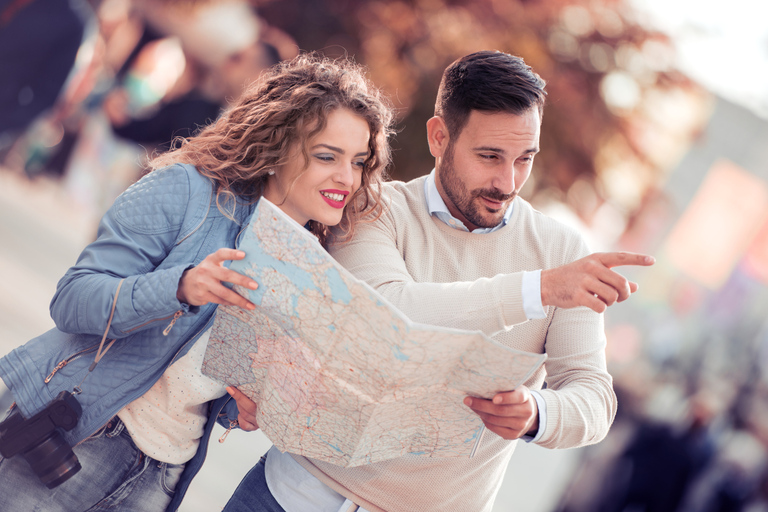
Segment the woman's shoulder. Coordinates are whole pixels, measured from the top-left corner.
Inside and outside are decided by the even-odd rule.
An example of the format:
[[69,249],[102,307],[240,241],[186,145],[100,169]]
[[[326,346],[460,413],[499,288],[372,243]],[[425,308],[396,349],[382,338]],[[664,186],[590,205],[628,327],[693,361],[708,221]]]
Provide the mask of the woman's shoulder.
[[196,167],[190,164],[177,163],[148,172],[129,188],[125,193],[132,193],[141,192],[141,193],[173,195],[193,193],[195,189],[201,188],[210,189],[212,185],[210,180],[199,173]]
[[205,208],[209,204],[213,188],[209,179],[201,175],[194,166],[187,164],[174,164],[167,167],[151,171],[140,179],[119,196],[112,208],[115,218],[118,222],[136,227],[142,226],[142,231],[151,231],[165,227],[173,229],[179,227],[190,209],[195,210],[197,206]]

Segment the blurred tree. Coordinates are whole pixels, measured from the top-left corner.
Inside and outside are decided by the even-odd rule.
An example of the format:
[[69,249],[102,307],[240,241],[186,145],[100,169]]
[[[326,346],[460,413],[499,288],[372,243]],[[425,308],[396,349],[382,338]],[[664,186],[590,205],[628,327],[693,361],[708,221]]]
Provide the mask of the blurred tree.
[[655,112],[663,97],[695,96],[696,88],[672,67],[672,49],[666,36],[643,28],[622,0],[400,0],[252,0],[264,18],[293,36],[302,50],[318,50],[330,56],[351,55],[368,66],[373,80],[388,91],[400,113],[400,131],[395,143],[394,178],[406,180],[427,173],[434,164],[426,145],[425,121],[433,114],[434,100],[443,69],[458,57],[482,49],[497,49],[521,56],[547,81],[548,99],[542,132],[542,152],[535,163],[536,171],[523,193],[533,200],[553,197],[570,205],[587,222],[607,196],[619,193],[619,210],[627,216],[640,207],[645,191],[652,190],[676,155],[675,151],[662,152],[648,133],[678,122],[687,136],[697,127],[696,116],[688,112],[669,112],[676,120],[665,119],[666,112]]

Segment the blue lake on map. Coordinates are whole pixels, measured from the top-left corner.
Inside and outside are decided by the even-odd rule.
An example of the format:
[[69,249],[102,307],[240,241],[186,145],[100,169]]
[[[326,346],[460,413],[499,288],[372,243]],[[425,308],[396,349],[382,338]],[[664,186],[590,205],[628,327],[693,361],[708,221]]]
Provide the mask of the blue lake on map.
[[[241,242],[239,248],[247,254],[246,259],[232,262],[230,269],[240,272],[250,269],[254,266],[273,269],[287,278],[297,289],[300,293],[308,290],[321,291],[314,282],[312,274],[306,270],[276,258],[272,255],[264,251],[261,242],[249,232]],[[331,299],[337,303],[349,304],[352,296],[337,268],[331,267],[325,272],[324,276],[331,293]],[[259,278],[260,273],[255,268],[256,280],[260,286],[255,290],[247,290],[249,299],[255,304],[261,305],[264,294],[268,289]],[[298,296],[294,295],[293,300],[294,314],[298,303]]]
[[352,296],[346,284],[342,278],[337,268],[331,267],[326,271],[325,276],[328,285],[331,290],[332,300],[337,303],[349,304],[352,298]]

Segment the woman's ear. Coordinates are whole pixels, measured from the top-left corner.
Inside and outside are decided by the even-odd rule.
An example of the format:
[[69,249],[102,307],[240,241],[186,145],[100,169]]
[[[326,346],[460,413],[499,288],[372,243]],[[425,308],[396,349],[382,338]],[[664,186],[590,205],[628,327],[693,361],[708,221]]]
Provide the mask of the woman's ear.
[[426,125],[427,129],[428,142],[431,155],[436,158],[441,158],[448,146],[449,137],[447,127],[443,119],[437,115],[428,120]]

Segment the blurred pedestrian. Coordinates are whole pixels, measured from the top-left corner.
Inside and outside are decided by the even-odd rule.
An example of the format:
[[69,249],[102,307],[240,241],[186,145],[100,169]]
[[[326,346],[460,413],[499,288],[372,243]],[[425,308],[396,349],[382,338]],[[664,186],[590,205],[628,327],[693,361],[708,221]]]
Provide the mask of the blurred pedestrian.
[[[132,99],[125,87],[116,87],[105,98],[103,108],[111,124],[113,133],[121,139],[139,144],[149,152],[154,149],[167,150],[176,137],[189,137],[217,117],[233,97],[237,97],[244,86],[258,77],[261,72],[278,63],[280,59],[275,49],[266,43],[258,42],[230,57],[219,69],[207,70],[191,57],[187,57],[184,71],[177,83],[166,95],[145,111],[135,112],[131,109]],[[215,78],[216,83],[210,91],[205,85]]]
[[[156,148],[167,149],[175,136],[188,137],[217,117],[220,111],[263,71],[281,60],[279,49],[260,39],[262,23],[252,5],[243,0],[179,2],[134,0],[132,4],[134,15],[142,26],[143,33],[127,61],[117,73],[115,85],[104,100],[104,110],[112,125],[114,133],[122,139],[140,144],[150,152]],[[154,45],[167,38],[178,41],[184,57],[183,71],[172,86],[158,99],[145,106],[141,97],[143,75],[156,73],[156,68],[164,64],[152,62],[141,65],[143,61],[151,60]]]
[[78,51],[86,33],[86,27],[93,16],[88,4],[83,0],[0,0],[0,68],[4,77],[0,81],[0,134],[13,130],[17,132],[24,130],[36,117],[54,105],[72,71]]

